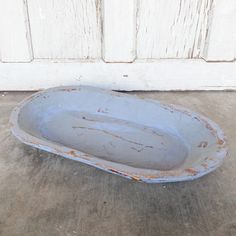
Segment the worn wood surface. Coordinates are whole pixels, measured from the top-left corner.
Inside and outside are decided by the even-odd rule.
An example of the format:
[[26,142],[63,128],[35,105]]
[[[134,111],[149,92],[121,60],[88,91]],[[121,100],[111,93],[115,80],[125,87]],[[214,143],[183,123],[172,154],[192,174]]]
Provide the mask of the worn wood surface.
[[73,0],[69,1],[63,0],[12,0],[6,1],[0,0],[0,45],[2,61],[7,62],[24,62],[29,61],[33,58],[56,59],[77,59],[90,60],[95,58],[103,59],[107,62],[131,62],[137,59],[184,58],[203,58],[208,61],[235,61],[236,47],[236,2],[232,0],[108,0]]
[[209,10],[211,6],[212,0],[174,0],[139,0],[140,3],[138,7],[137,50],[138,58],[194,58],[198,57],[204,49],[204,47],[206,40],[208,25],[208,18]]
[[215,90],[236,90],[236,63],[229,62],[221,63],[207,63],[202,60],[176,60],[161,60],[157,63],[153,62],[117,63],[105,63],[101,61],[90,63],[76,62],[58,63],[46,62],[42,61],[29,63],[0,63],[0,89],[5,90],[35,90],[63,85],[89,85],[112,89],[129,91],[136,90]]
[[74,0],[69,1],[63,0],[28,0],[29,15],[31,28],[34,53],[35,58],[65,58],[69,59],[73,58],[86,59],[97,58],[101,56],[101,32],[100,9],[100,0],[82,0],[78,1]]
[[236,57],[236,0],[214,0],[211,8],[209,20],[208,33],[208,39],[205,45],[205,50],[202,54],[202,57],[209,61],[233,61]]
[[31,41],[31,34],[29,24],[27,3],[26,0],[10,0],[6,1],[2,0],[0,2],[0,61],[7,62],[15,62],[17,61],[28,62],[32,60],[33,56]]
[[74,236],[78,235],[85,236],[158,236],[183,236],[187,235],[200,236],[236,236],[236,163],[235,159],[236,145],[235,109],[236,105],[236,92],[181,92],[163,93],[157,92],[155,93],[137,93],[141,96],[182,105],[208,116],[219,124],[225,132],[229,140],[230,154],[221,167],[214,172],[196,181],[161,185],[151,185],[134,182],[61,157],[34,149],[21,143],[11,135],[8,123],[10,112],[17,102],[30,94],[28,93],[0,93],[0,99],[0,141],[0,235],[7,236],[43,236],[47,235],[54,236]]
[[[0,90],[16,90],[39,89],[57,85],[80,84],[87,84],[125,90],[206,90],[213,89],[220,90],[236,88],[235,80],[236,72],[235,62],[236,52],[236,0],[230,0],[102,0],[56,0],[0,0]],[[51,61],[55,62],[59,61],[63,64],[52,64]],[[172,61],[176,58],[180,61]]]
[[136,11],[137,7],[136,4],[136,0],[104,0],[103,3],[103,59],[107,62],[131,62],[135,59],[136,55]]

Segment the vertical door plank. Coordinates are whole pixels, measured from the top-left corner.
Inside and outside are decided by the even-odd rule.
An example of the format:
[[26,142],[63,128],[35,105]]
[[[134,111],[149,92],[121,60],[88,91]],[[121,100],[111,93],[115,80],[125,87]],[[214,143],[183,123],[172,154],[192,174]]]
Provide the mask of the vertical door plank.
[[27,9],[27,4],[25,0],[11,0],[3,1],[5,0],[0,0],[0,39],[1,57],[1,61],[6,62],[27,62],[33,59],[30,34]]
[[58,59],[62,58],[71,59],[86,59],[101,58],[101,34],[100,11],[100,0],[28,0],[29,14],[31,25],[33,46],[35,58],[53,58]]
[[209,10],[211,6],[212,0],[140,0],[139,3],[138,10],[137,54],[137,58],[153,58],[157,59],[162,58],[198,58],[203,50],[206,38],[208,18]]
[[231,61],[235,59],[236,55],[236,0],[214,0],[212,8],[209,26],[209,30],[208,41],[204,52],[202,57],[209,61]]
[[103,3],[103,59],[107,62],[131,62],[135,59],[136,55],[136,10],[137,12],[136,5],[136,0],[104,0]]

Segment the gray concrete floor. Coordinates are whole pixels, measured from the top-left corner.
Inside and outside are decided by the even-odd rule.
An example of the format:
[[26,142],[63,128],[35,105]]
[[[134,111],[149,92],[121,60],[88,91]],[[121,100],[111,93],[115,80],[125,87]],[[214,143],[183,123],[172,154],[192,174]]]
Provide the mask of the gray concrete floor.
[[0,235],[5,236],[42,236],[74,236],[79,235],[104,236],[108,235],[117,236],[122,236],[197,235],[201,236],[208,235],[236,235],[236,117],[236,92],[166,92],[136,93],[140,96],[182,105],[206,115],[218,123],[225,132],[229,140],[230,154],[221,167],[212,173],[196,181],[170,184],[147,184],[135,182],[98,170],[92,167],[29,147],[19,142],[10,133],[8,121],[11,110],[19,101],[31,93],[0,93],[0,221]]

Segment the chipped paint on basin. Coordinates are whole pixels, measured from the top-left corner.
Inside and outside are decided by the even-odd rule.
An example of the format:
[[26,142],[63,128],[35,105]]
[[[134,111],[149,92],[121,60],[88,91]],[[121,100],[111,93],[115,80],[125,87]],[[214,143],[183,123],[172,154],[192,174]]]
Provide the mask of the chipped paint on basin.
[[10,120],[13,134],[23,142],[32,146],[66,157],[127,178],[149,183],[172,182],[195,179],[212,171],[220,165],[227,152],[225,137],[221,129],[213,122],[203,116],[178,106],[162,104],[156,101],[143,99],[121,93],[85,86],[69,86],[53,88],[39,92],[22,101],[12,112]]

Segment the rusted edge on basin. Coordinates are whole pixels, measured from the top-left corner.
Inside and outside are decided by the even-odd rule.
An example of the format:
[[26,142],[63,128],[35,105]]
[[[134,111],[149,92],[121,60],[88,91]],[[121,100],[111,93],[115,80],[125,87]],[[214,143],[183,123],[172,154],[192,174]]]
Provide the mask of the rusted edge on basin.
[[[168,110],[172,113],[176,111],[183,113],[203,123],[207,129],[209,129],[216,138],[218,147],[219,148],[217,152],[214,156],[205,158],[204,161],[193,167],[182,170],[156,171],[154,174],[139,174],[140,169],[124,165],[125,164],[119,164],[119,168],[115,168],[113,162],[105,161],[103,164],[99,163],[100,158],[60,145],[60,146],[50,141],[46,141],[33,136],[21,129],[18,124],[18,116],[22,107],[29,102],[45,93],[44,91],[40,91],[25,99],[14,108],[11,114],[10,121],[11,130],[16,137],[24,143],[44,150],[56,154],[61,155],[67,158],[81,162],[120,176],[141,182],[152,183],[179,182],[178,181],[192,180],[207,174],[220,166],[228,151],[226,138],[223,132],[218,125],[209,119],[199,114],[179,106],[162,104],[157,101],[146,99],[143,100],[153,102],[167,110]],[[70,92],[79,91],[83,86],[77,87],[69,86],[67,87],[58,87],[49,89],[45,91],[60,91]],[[207,145],[204,140],[199,145],[203,147]],[[122,94],[125,97],[133,97],[132,95]]]

